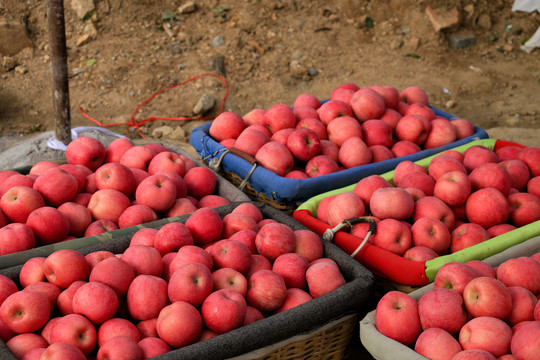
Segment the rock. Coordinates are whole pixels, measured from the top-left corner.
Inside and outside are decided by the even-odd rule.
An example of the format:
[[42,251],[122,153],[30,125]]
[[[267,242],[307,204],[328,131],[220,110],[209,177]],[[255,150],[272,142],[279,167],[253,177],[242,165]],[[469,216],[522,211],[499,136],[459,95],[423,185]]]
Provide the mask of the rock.
[[177,42],[172,42],[166,47],[174,54],[180,54],[182,53],[182,49],[179,43]]
[[5,71],[10,71],[14,69],[17,65],[17,62],[15,58],[7,56],[4,56],[2,60],[2,70]]
[[311,67],[307,68],[307,74],[310,76],[316,76],[318,74],[318,70],[314,67]]
[[427,6],[425,11],[436,32],[447,29],[455,27],[459,24],[459,13],[456,7],[455,7],[448,11],[443,9],[434,9],[429,6]]
[[88,14],[95,10],[95,4],[93,0],[72,0],[71,2],[71,6],[72,8],[80,19],[81,19],[85,18]]
[[197,6],[194,2],[190,1],[184,4],[179,6],[177,10],[179,14],[185,14],[194,12],[197,10]]
[[202,115],[204,114],[213,108],[215,104],[215,97],[206,93],[201,96],[201,97],[193,109],[193,114],[198,115]]
[[17,54],[23,49],[32,46],[32,43],[28,36],[25,24],[15,20],[11,20],[0,18],[0,54],[10,56]]
[[450,36],[449,40],[452,45],[458,48],[463,49],[470,46],[475,44],[476,42],[476,37],[472,35],[461,36],[459,35],[452,35],[454,36]]
[[487,14],[483,14],[478,18],[478,22],[477,23],[479,27],[485,30],[490,30],[492,25],[490,16]]
[[186,133],[180,126],[176,126],[173,131],[169,134],[168,138],[172,140],[185,140],[186,138]]
[[92,39],[98,38],[97,37],[98,33],[96,28],[94,24],[91,22],[87,22],[84,28],[84,32],[89,35],[90,35]]
[[213,48],[215,48],[223,46],[225,43],[225,38],[223,35],[219,35],[219,36],[214,37],[209,45]]
[[21,74],[26,74],[28,71],[27,67],[20,65],[19,65],[14,68],[14,69],[16,73]]
[[211,71],[216,71],[218,75],[222,76],[226,76],[225,61],[225,57],[222,55],[214,55],[209,58],[209,67]]
[[173,128],[170,126],[166,125],[155,128],[152,132],[152,137],[158,138],[167,137],[173,132]]
[[91,35],[87,34],[83,34],[83,35],[78,36],[75,41],[75,46],[78,47],[82,46],[90,42],[92,38]]

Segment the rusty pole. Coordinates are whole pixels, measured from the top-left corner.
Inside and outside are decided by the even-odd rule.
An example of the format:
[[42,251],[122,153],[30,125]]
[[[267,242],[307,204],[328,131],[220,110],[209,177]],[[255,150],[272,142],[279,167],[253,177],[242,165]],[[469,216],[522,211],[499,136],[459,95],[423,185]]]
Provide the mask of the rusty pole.
[[71,140],[71,125],[69,95],[69,89],[66,42],[63,0],[47,0],[47,7],[49,34],[49,43],[51,58],[52,90],[55,122],[55,135],[57,139],[67,145]]

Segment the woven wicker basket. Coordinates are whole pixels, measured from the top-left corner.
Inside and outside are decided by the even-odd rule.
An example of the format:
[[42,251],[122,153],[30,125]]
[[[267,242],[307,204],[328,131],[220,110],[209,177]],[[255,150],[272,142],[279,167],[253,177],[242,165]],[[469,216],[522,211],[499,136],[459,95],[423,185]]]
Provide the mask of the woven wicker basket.
[[252,200],[261,202],[266,204],[289,215],[300,205],[295,202],[285,202],[283,201],[279,202],[272,199],[265,193],[256,191],[250,184],[239,177],[236,173],[230,172],[224,170],[220,170],[219,173],[221,175],[230,182],[241,190]]
[[229,359],[228,360],[298,360],[316,359],[319,360],[342,359],[346,358],[350,349],[350,341],[355,327],[357,323],[357,314],[349,314],[331,322],[309,333],[298,335],[288,339],[266,347]]

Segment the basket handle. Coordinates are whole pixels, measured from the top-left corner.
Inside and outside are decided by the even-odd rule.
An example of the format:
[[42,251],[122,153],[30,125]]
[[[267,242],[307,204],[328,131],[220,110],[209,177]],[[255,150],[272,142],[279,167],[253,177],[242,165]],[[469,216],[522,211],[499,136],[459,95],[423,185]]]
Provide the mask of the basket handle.
[[350,256],[354,258],[357,255],[367,242],[370,236],[375,234],[376,230],[376,224],[375,220],[371,217],[355,217],[357,218],[346,219],[337,225],[332,229],[327,229],[323,234],[323,238],[328,241],[332,241],[336,233],[345,227],[353,227],[353,225],[361,223],[368,223],[369,227],[365,237],[361,243],[353,252]]
[[229,152],[245,160],[251,164],[251,165],[255,165],[257,162],[257,161],[254,156],[251,155],[243,151],[233,147],[231,147],[230,149],[229,147]]

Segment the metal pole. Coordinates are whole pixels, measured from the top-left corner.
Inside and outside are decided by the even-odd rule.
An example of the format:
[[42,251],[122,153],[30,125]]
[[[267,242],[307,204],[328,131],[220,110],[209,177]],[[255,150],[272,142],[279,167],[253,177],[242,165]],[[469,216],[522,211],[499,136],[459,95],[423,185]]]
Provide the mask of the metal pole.
[[49,32],[49,42],[51,57],[52,88],[55,122],[55,135],[57,139],[67,145],[71,140],[71,125],[69,95],[69,89],[67,59],[66,38],[65,32],[64,9],[63,0],[47,0],[47,8]]

